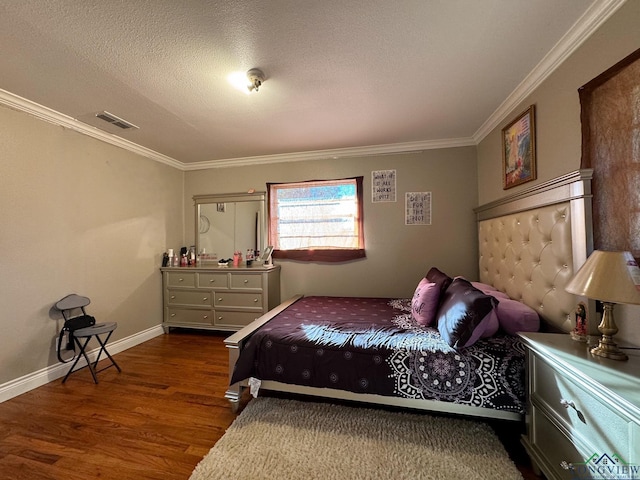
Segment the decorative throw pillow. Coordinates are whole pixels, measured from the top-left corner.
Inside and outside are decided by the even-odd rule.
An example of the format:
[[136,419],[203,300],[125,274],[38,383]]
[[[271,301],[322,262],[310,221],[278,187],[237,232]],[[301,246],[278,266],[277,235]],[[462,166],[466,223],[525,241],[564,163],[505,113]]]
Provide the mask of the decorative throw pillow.
[[[479,290],[473,287],[466,279],[456,278],[447,289],[444,294],[437,315],[438,329],[443,339],[452,347],[459,348],[471,345],[473,340],[482,335],[474,335],[475,330],[490,313],[494,308],[497,302],[493,297],[484,294]],[[492,321],[488,318],[487,323]]]
[[486,294],[487,292],[494,291],[498,291],[496,290],[498,289],[491,285],[480,282],[476,282],[472,281],[470,282],[474,288],[476,288]]
[[479,339],[492,337],[497,333],[500,327],[495,307],[483,318],[473,332],[469,340],[462,347],[468,347],[476,343]]
[[505,299],[511,298],[505,293],[500,291],[494,287],[490,285],[479,282],[470,282],[474,287],[481,291],[485,294],[492,296],[498,300]]
[[435,283],[430,282],[424,277],[418,285],[411,302],[412,318],[419,324],[425,326],[429,326],[434,323],[440,294],[439,286]]
[[509,298],[505,299],[500,298],[499,303],[496,308],[496,312],[501,329],[510,335],[514,335],[518,332],[534,332],[539,330],[540,326],[540,319],[537,312],[530,307],[518,301]]
[[439,289],[440,295],[440,304],[442,300],[444,293],[451,284],[453,279],[435,267],[432,267],[428,272],[425,278],[430,282],[437,284]]

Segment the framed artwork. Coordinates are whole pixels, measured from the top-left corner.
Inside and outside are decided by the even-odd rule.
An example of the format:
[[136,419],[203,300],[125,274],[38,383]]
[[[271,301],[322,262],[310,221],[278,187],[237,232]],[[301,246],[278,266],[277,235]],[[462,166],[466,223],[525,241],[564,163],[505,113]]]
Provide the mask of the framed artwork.
[[504,190],[530,181],[536,179],[535,136],[535,106],[531,105],[530,107],[519,115],[502,130],[503,176]]
[[432,197],[431,192],[405,192],[405,225],[432,225]]
[[372,203],[381,202],[396,202],[396,170],[379,170],[377,171],[372,171]]

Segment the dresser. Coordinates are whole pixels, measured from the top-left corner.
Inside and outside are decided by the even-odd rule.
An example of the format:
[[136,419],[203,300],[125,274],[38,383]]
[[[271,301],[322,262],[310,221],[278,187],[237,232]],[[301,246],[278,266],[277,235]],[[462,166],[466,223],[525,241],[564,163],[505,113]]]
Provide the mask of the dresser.
[[213,330],[225,330],[236,331],[247,325],[266,312],[280,304],[280,266],[260,267],[216,267],[162,267],[164,312],[163,317],[163,327],[166,333],[172,327],[180,327]]
[[527,428],[522,441],[535,466],[539,468],[548,479],[584,479],[597,478],[640,479],[640,352],[636,350],[624,350],[629,356],[628,362],[617,361],[591,355],[585,343],[573,341],[568,334],[522,333],[521,337],[526,348],[527,360],[528,409],[526,416]]

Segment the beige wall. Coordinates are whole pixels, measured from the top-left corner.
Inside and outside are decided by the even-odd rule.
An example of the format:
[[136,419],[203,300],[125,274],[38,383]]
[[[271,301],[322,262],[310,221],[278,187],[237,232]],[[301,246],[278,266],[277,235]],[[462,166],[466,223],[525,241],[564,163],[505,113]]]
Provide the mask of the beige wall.
[[62,297],[73,292],[91,297],[89,311],[100,321],[116,321],[119,325],[112,339],[123,338],[160,324],[162,318],[161,279],[158,269],[165,246],[182,241],[183,187],[183,172],[88,137],[42,121],[23,113],[0,107],[0,267],[0,385],[57,363],[54,340],[61,326],[51,311],[53,304]]
[[536,105],[537,151],[537,182],[546,181],[579,168],[581,156],[581,131],[578,89],[592,79],[640,47],[640,1],[630,1],[623,6],[526,99],[511,112],[501,125],[484,138],[478,146],[478,168],[479,190],[478,203],[482,205],[535,184],[529,183],[504,191],[502,187],[502,178],[500,133],[502,128],[531,104]]
[[[472,209],[529,185],[503,192],[501,180],[500,130],[513,116],[535,102],[537,110],[538,181],[545,181],[580,167],[580,130],[578,88],[640,46],[640,1],[629,1],[500,125],[475,148],[454,148],[402,155],[390,155],[183,172],[16,111],[0,106],[0,250],[2,254],[0,288],[0,385],[56,364],[54,341],[61,323],[51,311],[52,304],[71,291],[92,297],[90,311],[101,321],[118,321],[115,339],[125,338],[161,323],[161,282],[158,268],[162,251],[194,243],[193,205],[191,198],[194,194],[239,192],[264,189],[266,181],[292,181],[364,175],[365,183],[365,217],[368,258],[337,265],[309,264],[281,260],[283,299],[293,294],[409,296],[428,267],[435,264],[450,274],[477,277],[477,232]],[[433,226],[404,226],[404,192],[430,190],[433,194]],[[398,201],[394,203],[371,203],[370,171],[396,168],[398,175]],[[619,308],[620,337],[640,346],[640,328],[632,328],[640,308]]]
[[[281,284],[283,300],[297,293],[312,295],[378,296],[401,297],[411,296],[418,282],[433,265],[452,275],[477,276],[476,229],[473,211],[477,197],[477,181],[475,171],[475,147],[465,147],[440,150],[430,150],[419,153],[286,163],[185,172],[185,237],[191,245],[194,241],[194,216],[192,196],[196,194],[245,192],[249,189],[266,190],[265,182],[283,182],[364,176],[364,204],[366,259],[338,264],[305,263],[284,260],[276,261],[282,268]],[[433,210],[433,223],[429,226],[404,226],[404,192],[432,192]],[[371,171],[397,169],[397,203],[371,203]]]
[[[640,1],[629,1],[617,12],[523,102],[513,110],[505,122],[489,134],[478,146],[478,204],[484,204],[534,184],[530,183],[506,191],[502,191],[500,131],[516,115],[532,104],[536,104],[537,150],[537,182],[545,181],[580,168],[581,152],[581,128],[578,89],[592,79],[640,47]],[[621,307],[616,310],[620,332],[619,338],[640,346],[640,328],[636,320],[640,315],[640,307]]]

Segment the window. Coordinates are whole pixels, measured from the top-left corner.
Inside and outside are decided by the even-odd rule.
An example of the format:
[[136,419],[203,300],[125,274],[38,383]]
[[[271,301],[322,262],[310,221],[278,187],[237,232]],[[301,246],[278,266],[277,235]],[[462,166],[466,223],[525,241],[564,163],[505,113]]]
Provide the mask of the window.
[[595,249],[630,251],[636,260],[640,260],[640,197],[639,193],[640,177],[640,89],[638,79],[640,72],[640,48],[580,88],[579,93],[581,107],[582,143],[582,153],[581,168],[593,168],[592,192],[594,196],[593,209],[593,243]]
[[362,190],[363,176],[349,179],[314,181],[279,184],[268,184],[269,198],[269,243],[274,246],[274,257],[311,261],[336,262],[365,257],[364,248]]

